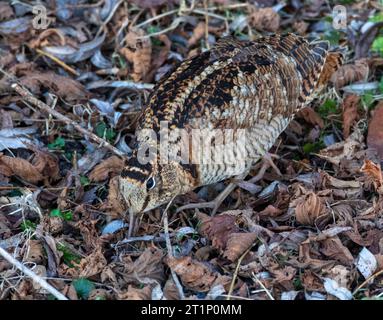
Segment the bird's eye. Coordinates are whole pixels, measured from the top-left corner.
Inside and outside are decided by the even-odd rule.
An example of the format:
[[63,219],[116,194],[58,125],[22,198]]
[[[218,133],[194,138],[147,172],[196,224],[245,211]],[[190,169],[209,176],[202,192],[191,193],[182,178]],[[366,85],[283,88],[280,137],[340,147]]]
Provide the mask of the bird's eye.
[[156,185],[154,177],[150,177],[147,181],[146,184],[146,188],[149,190],[153,189],[155,186]]

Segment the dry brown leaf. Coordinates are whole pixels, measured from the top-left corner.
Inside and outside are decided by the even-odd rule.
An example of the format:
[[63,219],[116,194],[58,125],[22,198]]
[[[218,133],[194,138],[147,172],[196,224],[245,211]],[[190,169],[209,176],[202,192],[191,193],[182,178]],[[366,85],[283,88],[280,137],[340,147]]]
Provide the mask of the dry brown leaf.
[[351,277],[351,273],[349,269],[342,265],[337,265],[335,266],[329,270],[328,275],[331,279],[335,280],[339,285],[340,287],[349,288],[350,288],[351,283],[352,281]]
[[44,256],[44,250],[42,245],[40,241],[38,240],[29,240],[26,249],[24,256],[23,261],[28,262],[33,262],[37,264],[38,264],[42,263]]
[[298,20],[300,21],[295,21],[293,24],[293,29],[300,35],[305,35],[307,30],[309,26],[309,24],[302,20]]
[[125,292],[118,293],[118,299],[121,300],[150,300],[151,298],[152,287],[150,285],[146,285],[143,289],[136,288],[131,285],[129,285],[127,291]]
[[104,268],[107,264],[107,261],[102,252],[101,247],[98,247],[97,249],[88,256],[82,259],[81,260],[78,266],[80,269],[80,277],[82,277],[87,278],[98,274],[102,272]]
[[115,177],[110,180],[109,187],[109,189],[107,201],[103,207],[102,205],[102,209],[106,210],[111,218],[121,218],[126,211],[127,209],[125,200],[124,200],[119,188],[118,177]]
[[342,104],[343,129],[343,133],[344,139],[348,138],[350,134],[351,130],[351,128],[357,119],[358,117],[358,105],[360,100],[359,96],[352,94],[354,95],[350,95],[346,96]]
[[354,64],[347,64],[340,67],[331,77],[331,81],[337,89],[338,89],[348,84],[353,83],[359,81],[367,80],[369,72],[369,67],[367,59],[359,59],[354,62]]
[[375,190],[382,194],[383,194],[383,174],[381,169],[380,164],[376,164],[373,162],[369,160],[365,160],[361,170],[367,177],[370,182],[374,185]]
[[311,108],[309,107],[307,107],[299,111],[298,115],[302,117],[305,121],[313,125],[317,125],[321,128],[325,127],[324,126],[324,123],[322,118]]
[[127,262],[126,260],[124,265],[123,276],[126,282],[136,282],[138,285],[143,279],[147,278],[161,282],[164,280],[164,272],[162,260],[164,255],[163,251],[154,247],[150,248],[147,248],[133,263],[130,257],[127,257]]
[[89,294],[88,300],[106,300],[110,299],[110,295],[107,290],[103,289],[93,289]]
[[150,38],[144,38],[138,39],[139,37],[143,37],[145,34],[144,30],[140,29],[131,29],[128,33],[125,38],[126,42],[126,47],[120,49],[119,51],[129,62],[133,64],[133,73],[130,75],[135,82],[146,81],[146,76],[149,72],[151,67],[151,63],[152,47]]
[[275,282],[282,286],[287,290],[293,290],[294,288],[292,281],[294,278],[296,274],[297,270],[294,268],[290,266],[286,266],[286,267],[274,269],[275,270],[270,270],[270,272],[273,276],[274,278],[274,282]]
[[376,149],[381,160],[383,160],[383,105],[383,101],[381,101],[376,107],[373,114],[372,118],[369,124],[368,131],[367,141],[368,147],[375,149]]
[[189,38],[188,43],[189,47],[192,46],[194,46],[200,39],[204,37],[206,28],[206,26],[205,22],[199,22],[194,29],[193,32],[192,36]]
[[177,288],[172,278],[170,277],[166,282],[163,289],[164,297],[169,300],[179,300],[179,293]]
[[231,233],[239,232],[239,228],[236,223],[236,217],[232,215],[226,214],[220,214],[208,219],[208,220],[202,222],[200,228],[200,233],[212,241],[212,247],[222,250],[226,247],[226,244]]
[[302,196],[296,201],[295,214],[297,220],[300,224],[307,225],[314,225],[319,216],[327,215],[327,211],[320,198],[314,192],[310,192],[307,194]]
[[326,160],[333,164],[339,166],[342,160],[350,160],[354,159],[356,151],[364,149],[364,136],[361,131],[356,127],[352,134],[344,141],[336,143],[324,149],[320,150],[320,152],[317,156]]
[[229,260],[233,262],[237,260],[247,249],[251,247],[257,238],[257,234],[255,233],[231,233],[228,238],[225,251],[224,250],[223,256],[227,258]]
[[352,264],[354,260],[352,255],[350,251],[343,245],[339,238],[340,237],[335,236],[337,237],[328,238],[320,242],[321,244],[320,252],[326,256],[334,260],[336,260],[340,262],[345,265],[350,265]]
[[7,20],[13,16],[13,10],[11,6],[6,2],[5,1],[1,1],[0,4],[0,21],[5,20]]
[[116,156],[111,156],[103,161],[99,164],[90,172],[89,176],[89,180],[97,182],[105,180],[119,174],[122,170],[124,166],[124,160]]
[[280,23],[280,17],[278,13],[274,11],[271,7],[265,8],[259,8],[252,7],[251,12],[248,18],[249,24],[253,27],[260,31],[266,31],[275,32],[279,29]]
[[13,173],[10,175],[16,175],[25,180],[32,183],[36,183],[40,181],[44,178],[42,174],[36,169],[36,167],[26,160],[21,158],[15,158],[4,155],[0,153],[0,170],[4,165],[10,169],[8,170],[2,170],[0,174],[4,174],[11,171]]
[[199,292],[205,292],[209,291],[217,276],[204,264],[195,260],[188,256],[177,259],[175,258],[168,258],[167,261],[168,266],[180,277],[183,284],[186,288]]
[[323,187],[332,188],[330,187],[341,189],[356,188],[356,189],[361,187],[361,183],[358,181],[354,180],[344,181],[346,180],[341,180],[330,175],[326,172],[321,170],[320,172],[321,184]]
[[41,94],[44,89],[49,88],[51,93],[53,93],[60,97],[69,102],[73,102],[78,103],[80,101],[88,99],[90,95],[83,86],[79,82],[68,77],[60,76],[53,72],[41,72],[33,71],[31,72],[26,72],[23,77],[19,79],[20,84],[24,86],[29,89],[32,93],[37,94]]
[[265,209],[259,212],[259,216],[262,218],[266,218],[270,217],[273,218],[277,217],[283,213],[283,212],[281,209],[277,208],[272,205],[268,205]]

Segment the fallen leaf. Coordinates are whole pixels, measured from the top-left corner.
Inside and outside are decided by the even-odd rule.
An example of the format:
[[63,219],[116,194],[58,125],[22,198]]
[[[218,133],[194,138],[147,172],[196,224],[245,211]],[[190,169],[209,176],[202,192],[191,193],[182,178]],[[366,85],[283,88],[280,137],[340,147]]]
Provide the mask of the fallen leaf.
[[78,266],[79,269],[80,267],[80,277],[88,278],[92,276],[96,275],[102,272],[103,268],[107,265],[107,261],[102,252],[101,247],[98,247],[96,250],[86,257],[82,259],[81,260]]
[[13,10],[11,6],[6,2],[5,1],[1,1],[0,4],[0,21],[7,20],[13,16]]
[[239,228],[236,223],[236,217],[232,215],[226,214],[220,214],[208,219],[208,220],[202,222],[199,230],[202,235],[206,237],[212,241],[212,247],[222,250],[225,248],[230,235],[231,234],[239,231]]
[[116,156],[112,156],[104,160],[99,164],[91,171],[89,175],[89,180],[97,182],[102,181],[112,177],[120,173],[124,166],[124,160]]
[[44,178],[42,174],[36,169],[36,167],[26,160],[21,158],[17,158],[6,156],[0,153],[0,173],[7,176],[7,174],[19,176],[22,179],[32,183],[36,183],[40,181]]
[[351,292],[346,288],[339,286],[339,285],[335,280],[328,278],[324,278],[324,287],[327,293],[328,293],[336,297],[341,300],[352,300],[353,296]]
[[334,260],[337,260],[342,263],[346,265],[350,265],[353,263],[354,259],[351,253],[348,248],[343,245],[339,238],[340,237],[331,237],[333,238],[328,238],[320,242],[321,246],[319,250],[321,253],[330,258]]
[[351,64],[347,64],[340,67],[331,77],[331,81],[337,89],[338,89],[348,84],[353,83],[359,81],[367,80],[369,72],[369,68],[368,64],[367,59],[360,59]]
[[127,291],[118,293],[118,296],[117,294],[119,300],[150,300],[151,298],[152,289],[150,285],[146,285],[143,289],[136,288],[131,285],[129,285]]
[[23,261],[28,262],[39,264],[43,262],[44,255],[44,250],[42,245],[40,241],[38,240],[30,240],[26,243],[28,244],[26,247],[26,251],[24,255]]
[[26,72],[25,75],[20,78],[19,81],[21,85],[29,89],[32,93],[36,94],[40,94],[49,87],[50,92],[55,94],[60,97],[69,102],[73,102],[77,103],[82,100],[86,100],[91,96],[86,90],[79,82],[68,77],[60,76],[53,72],[41,72],[34,71],[30,72]]
[[223,254],[224,257],[233,262],[237,260],[244,252],[252,246],[257,238],[258,237],[256,233],[231,233],[228,238],[225,250]]
[[368,127],[367,144],[369,148],[371,148],[376,149],[381,160],[383,160],[383,125],[382,127],[383,119],[383,101],[381,101],[375,108],[373,115]]
[[194,29],[193,32],[192,36],[188,39],[188,43],[189,47],[192,46],[194,46],[200,39],[204,37],[206,28],[206,23],[204,22],[199,22]]
[[321,128],[325,127],[324,126],[324,124],[323,120],[318,113],[315,112],[312,108],[308,107],[304,108],[298,112],[298,116],[302,117],[305,121],[315,126],[316,125],[317,125]]
[[343,128],[343,133],[344,139],[348,138],[350,134],[351,128],[357,119],[358,117],[358,105],[360,100],[359,96],[355,95],[347,95],[343,101],[342,106]]
[[302,196],[296,200],[295,215],[297,220],[300,224],[307,225],[314,225],[317,219],[321,216],[327,215],[328,213],[320,198],[314,192],[310,192],[307,194]]
[[177,259],[173,258],[167,259],[167,263],[171,269],[179,275],[184,286],[191,290],[199,292],[205,292],[209,291],[217,276],[204,264],[195,260],[188,256]]
[[264,8],[259,8],[251,7],[251,11],[249,16],[248,17],[249,24],[253,27],[260,31],[266,31],[275,32],[279,29],[280,23],[280,17],[278,13],[274,11],[272,7]]
[[382,194],[383,194],[383,174],[380,165],[373,162],[367,159],[366,159],[361,169],[361,170],[367,177],[369,181],[368,182],[372,183],[376,191],[377,191]]
[[126,46],[118,51],[133,65],[133,72],[131,76],[134,82],[146,81],[146,76],[150,70],[151,64],[152,47],[150,38],[139,38],[145,36],[145,32],[141,29],[131,29],[128,33],[125,38],[126,42]]
[[157,248],[153,247],[151,248],[146,248],[142,254],[133,262],[130,257],[127,257],[127,261],[125,261],[123,270],[122,274],[125,281],[130,282],[135,282],[138,284],[142,282],[146,278],[160,282],[164,281],[164,270],[162,260],[164,255],[163,251]]
[[364,247],[360,252],[357,259],[356,266],[359,271],[364,277],[366,279],[373,275],[377,268],[377,262],[375,257],[368,249]]

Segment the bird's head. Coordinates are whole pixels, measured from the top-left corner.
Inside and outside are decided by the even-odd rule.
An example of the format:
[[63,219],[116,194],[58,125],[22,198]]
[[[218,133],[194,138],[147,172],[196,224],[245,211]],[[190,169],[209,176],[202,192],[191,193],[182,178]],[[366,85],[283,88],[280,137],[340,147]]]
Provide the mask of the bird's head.
[[127,165],[122,171],[119,177],[119,188],[122,195],[126,202],[129,212],[135,214],[148,211],[168,202],[174,197],[192,190],[194,187],[193,183],[180,163],[174,162],[167,163],[162,165],[156,162],[151,162],[144,164],[140,163],[139,158],[135,155],[127,161]]

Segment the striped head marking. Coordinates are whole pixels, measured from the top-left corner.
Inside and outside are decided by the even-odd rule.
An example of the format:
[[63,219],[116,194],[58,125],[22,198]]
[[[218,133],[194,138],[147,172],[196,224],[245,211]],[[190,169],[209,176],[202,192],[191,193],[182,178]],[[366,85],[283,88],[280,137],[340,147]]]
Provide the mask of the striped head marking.
[[194,188],[183,172],[181,164],[174,162],[162,165],[155,162],[142,164],[138,161],[136,155],[128,160],[127,165],[122,171],[119,178],[119,188],[125,200],[130,212],[137,213],[148,211],[168,202],[175,196],[189,191]]

